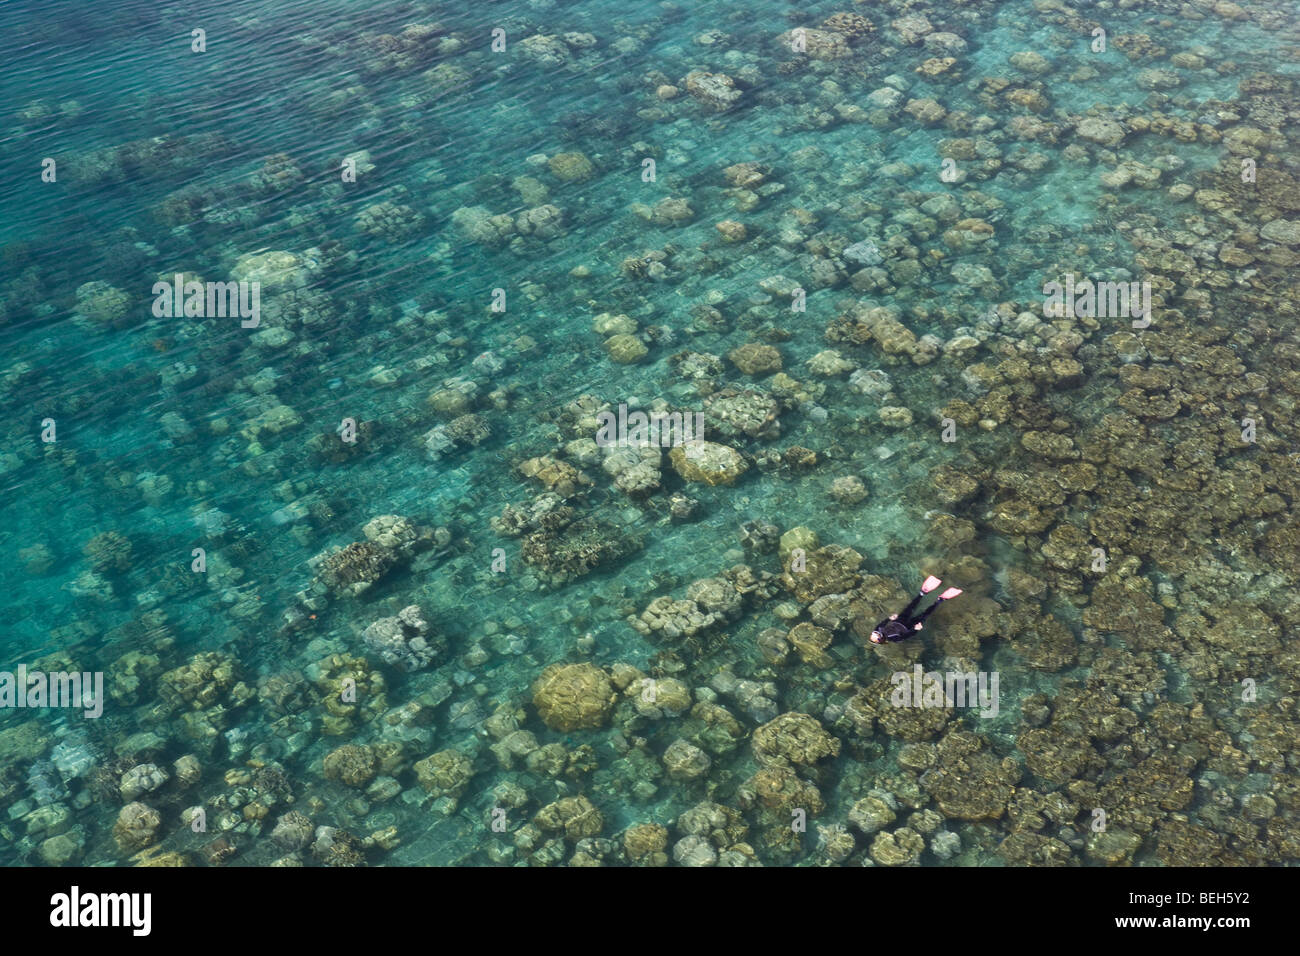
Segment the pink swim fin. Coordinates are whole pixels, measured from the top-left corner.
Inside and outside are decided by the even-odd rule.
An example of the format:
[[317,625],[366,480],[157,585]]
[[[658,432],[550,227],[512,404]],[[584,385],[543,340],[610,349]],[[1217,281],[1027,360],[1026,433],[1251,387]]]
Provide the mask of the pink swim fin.
[[961,588],[947,588],[939,597],[939,600],[949,600],[958,596],[963,592]]
[[940,578],[933,576],[928,576],[920,589],[922,594],[930,593],[942,583]]

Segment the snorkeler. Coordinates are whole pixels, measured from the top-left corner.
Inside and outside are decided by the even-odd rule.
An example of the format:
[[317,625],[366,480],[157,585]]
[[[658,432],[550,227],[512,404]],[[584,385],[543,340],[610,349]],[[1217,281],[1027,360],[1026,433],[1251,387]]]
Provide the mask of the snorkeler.
[[895,614],[880,622],[870,635],[871,642],[877,644],[899,642],[922,630],[924,620],[943,602],[959,596],[963,591],[958,588],[950,587],[943,592],[930,607],[918,615],[912,615],[922,598],[940,585],[941,579],[929,575],[921,587],[920,591],[900,614]]

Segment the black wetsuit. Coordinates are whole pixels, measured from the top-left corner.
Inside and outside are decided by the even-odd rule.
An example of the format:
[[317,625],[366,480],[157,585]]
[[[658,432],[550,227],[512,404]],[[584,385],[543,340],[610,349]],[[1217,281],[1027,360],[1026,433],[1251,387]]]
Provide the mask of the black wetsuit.
[[918,593],[895,620],[883,620],[874,629],[879,633],[885,643],[889,643],[902,641],[916,633],[915,626],[918,622],[922,622],[942,603],[942,599],[936,600],[934,604],[918,615],[912,615],[924,595]]

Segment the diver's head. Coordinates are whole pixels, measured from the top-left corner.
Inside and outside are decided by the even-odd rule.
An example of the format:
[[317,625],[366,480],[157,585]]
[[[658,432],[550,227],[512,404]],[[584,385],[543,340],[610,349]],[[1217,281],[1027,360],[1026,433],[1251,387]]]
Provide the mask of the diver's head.
[[872,630],[870,637],[870,641],[875,644],[884,644],[884,639],[881,633],[877,630]]

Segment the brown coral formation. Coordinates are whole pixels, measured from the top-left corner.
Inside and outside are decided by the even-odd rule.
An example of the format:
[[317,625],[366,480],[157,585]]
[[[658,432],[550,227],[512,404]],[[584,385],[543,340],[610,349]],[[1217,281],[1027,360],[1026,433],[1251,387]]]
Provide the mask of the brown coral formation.
[[580,663],[576,664],[554,664],[544,670],[533,685],[533,702],[543,722],[553,729],[564,731],[599,728],[608,721],[616,697],[608,673],[593,665]]

